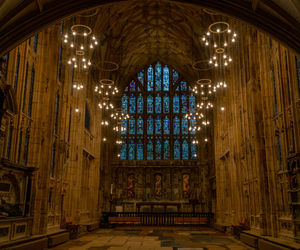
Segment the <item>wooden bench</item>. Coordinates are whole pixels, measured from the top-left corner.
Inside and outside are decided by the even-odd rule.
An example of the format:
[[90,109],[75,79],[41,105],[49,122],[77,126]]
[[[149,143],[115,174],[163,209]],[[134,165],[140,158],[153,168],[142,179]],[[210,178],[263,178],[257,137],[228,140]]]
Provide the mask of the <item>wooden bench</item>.
[[240,233],[240,239],[242,242],[255,248],[257,248],[258,244],[258,238],[254,236],[243,233]]
[[109,223],[116,224],[140,224],[141,222],[141,217],[127,217],[123,216],[125,217],[109,217]]
[[95,223],[87,225],[87,231],[90,232],[95,230],[99,228],[99,223]]
[[13,246],[5,248],[3,249],[8,250],[43,250],[48,248],[48,240],[46,237],[41,239],[35,240],[34,240],[23,243]]
[[48,236],[48,247],[52,247],[63,243],[69,240],[70,238],[70,233],[68,232],[63,232],[65,233],[56,234]]
[[287,250],[292,248],[288,248],[275,243],[273,243],[269,241],[261,239],[259,239],[258,242],[258,249],[263,250]]

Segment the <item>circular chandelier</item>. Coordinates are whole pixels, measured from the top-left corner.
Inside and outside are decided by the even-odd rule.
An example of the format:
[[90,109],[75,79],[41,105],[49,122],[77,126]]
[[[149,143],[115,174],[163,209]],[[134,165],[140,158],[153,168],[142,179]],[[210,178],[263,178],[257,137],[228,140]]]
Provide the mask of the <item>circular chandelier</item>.
[[231,30],[230,26],[227,22],[219,21],[220,22],[215,22],[210,25],[206,34],[204,34],[201,40],[204,46],[208,47],[211,51],[212,56],[209,60],[209,64],[215,67],[224,66],[228,66],[232,61],[230,54],[230,45],[234,44],[236,41],[237,34]]
[[68,60],[68,64],[73,66],[76,69],[87,70],[91,64],[91,57],[94,47],[98,45],[98,41],[94,35],[92,35],[92,30],[89,26],[81,24],[76,24],[70,27],[72,32],[64,34],[63,39],[64,42],[70,50],[70,56]]
[[98,104],[98,106],[100,109],[108,111],[108,110],[112,110],[114,109],[114,105],[111,103],[109,98],[108,97],[104,97]]
[[114,81],[109,79],[102,79],[101,81],[100,79],[99,86],[98,84],[95,88],[95,92],[101,95],[101,96],[105,96],[108,97],[108,96],[117,94],[119,91],[117,87],[116,86],[112,86],[114,85]]

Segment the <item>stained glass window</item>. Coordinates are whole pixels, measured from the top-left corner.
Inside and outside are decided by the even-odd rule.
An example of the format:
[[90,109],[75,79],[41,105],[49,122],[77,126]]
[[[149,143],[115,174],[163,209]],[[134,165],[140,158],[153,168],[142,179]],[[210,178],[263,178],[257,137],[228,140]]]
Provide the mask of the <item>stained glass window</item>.
[[180,160],[180,142],[177,140],[175,140],[174,145],[174,159],[176,160]]
[[137,120],[137,134],[139,135],[143,135],[143,119],[140,115],[139,118]]
[[186,134],[184,135],[188,134],[188,119],[184,117],[182,119],[182,125],[181,123],[182,127],[182,134]]
[[134,80],[133,79],[130,83],[129,87],[129,91],[134,92],[136,89],[136,84]]
[[151,95],[150,94],[147,98],[147,112],[149,113],[153,113],[153,96]]
[[122,97],[122,106],[121,104],[122,113],[126,113],[125,114],[127,113],[128,105],[128,99],[126,95],[124,94]]
[[163,121],[163,132],[165,135],[169,135],[170,133],[170,121],[168,117],[166,116]]
[[147,144],[147,160],[153,160],[153,144],[151,140],[149,140]]
[[182,111],[181,109],[182,113],[187,113],[187,97],[185,93],[184,92],[181,96],[181,101]]
[[137,99],[137,112],[138,114],[142,114],[143,112],[143,105],[144,105],[143,101],[143,97],[141,93],[140,93]]
[[139,81],[140,81],[143,86],[144,82],[144,75],[143,71],[142,71],[138,73],[137,77]]
[[189,110],[191,113],[195,113],[196,111],[196,102],[194,94],[191,94],[189,98]]
[[163,155],[163,159],[168,160],[166,159],[170,159],[170,147],[169,140],[165,140],[164,142]]
[[136,98],[134,94],[133,93],[130,95],[129,106],[129,113],[131,113],[131,114],[135,113],[136,109]]
[[152,135],[153,133],[153,119],[150,115],[147,121],[147,133],[148,135]]
[[184,160],[188,160],[189,158],[189,145],[187,141],[188,140],[184,140],[182,144],[182,159]]
[[127,120],[123,119],[122,118],[121,125],[121,134],[124,135],[126,134],[127,130]]
[[134,133],[135,135],[135,120],[132,116],[129,120],[129,134],[133,135]]
[[179,101],[179,97],[176,93],[173,98],[173,113],[179,113],[180,107],[179,109],[180,106]]
[[161,98],[158,93],[157,96],[155,98],[155,113],[161,113]]
[[161,64],[158,62],[155,66],[155,90],[157,91],[161,91]]
[[161,121],[161,117],[159,116],[157,116],[155,120],[155,134],[160,135],[161,135],[161,128],[162,126]]
[[127,152],[127,145],[125,141],[123,141],[120,148],[121,148],[120,151],[120,159],[125,160],[126,160]]
[[135,144],[133,140],[130,140],[128,146],[128,160],[134,160],[135,158]]
[[163,100],[163,112],[164,114],[169,113],[169,96],[168,95],[164,95]]
[[188,113],[196,113],[196,97],[191,93],[191,89],[188,83],[180,78],[178,72],[174,69],[165,65],[163,67],[159,61],[142,70],[137,75],[137,80],[132,80],[125,89],[124,94],[121,99],[121,111],[125,114],[130,114],[130,119],[121,119],[121,139],[123,143],[120,146],[120,159],[123,160],[166,160],[170,159],[179,160],[197,159],[197,145],[192,143],[195,138],[196,119],[192,116],[189,120],[183,116]]
[[147,75],[148,77],[147,90],[149,91],[153,91],[153,67],[150,65],[148,69]]
[[161,153],[162,147],[161,142],[158,138],[156,141],[155,150],[155,159],[159,160],[160,158],[161,160]]
[[137,160],[143,160],[143,142],[140,140],[139,139],[137,146]]
[[164,66],[163,71],[163,91],[169,91],[169,68],[166,66]]

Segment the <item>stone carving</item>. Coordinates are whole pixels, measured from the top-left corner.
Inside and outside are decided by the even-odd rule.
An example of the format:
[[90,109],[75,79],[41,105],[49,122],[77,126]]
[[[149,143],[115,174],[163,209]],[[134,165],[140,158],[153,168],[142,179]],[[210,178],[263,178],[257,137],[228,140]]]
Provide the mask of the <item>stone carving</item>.
[[185,198],[189,198],[190,196],[190,174],[183,174],[183,197]]
[[156,198],[161,198],[162,194],[162,175],[160,174],[155,174],[155,178],[153,179],[155,179],[154,188],[154,194]]
[[134,198],[134,192],[135,178],[134,174],[129,174],[127,178],[127,197],[130,198]]

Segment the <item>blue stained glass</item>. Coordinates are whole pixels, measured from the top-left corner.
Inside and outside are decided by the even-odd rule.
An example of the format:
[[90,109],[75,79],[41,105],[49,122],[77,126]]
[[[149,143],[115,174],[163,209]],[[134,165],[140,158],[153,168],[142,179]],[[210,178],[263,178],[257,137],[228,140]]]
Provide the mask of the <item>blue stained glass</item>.
[[139,81],[140,81],[143,86],[144,82],[144,75],[143,71],[142,71],[138,73],[137,77]]
[[136,89],[136,84],[134,80],[132,80],[129,85],[129,91],[130,91],[134,92]]
[[135,113],[136,109],[136,98],[134,94],[133,93],[130,95],[129,102],[129,113]]
[[122,160],[126,160],[127,152],[127,145],[125,141],[123,141],[121,145],[120,152],[120,157]]
[[137,113],[142,114],[143,112],[143,103],[144,105],[143,101],[143,97],[141,93],[140,93],[137,99]]
[[191,159],[196,159],[197,157],[197,145],[193,143],[191,143]]
[[140,139],[137,144],[137,160],[143,160],[143,143]]
[[161,96],[160,98],[159,93],[155,98],[155,113],[161,113]]
[[180,160],[180,142],[177,140],[175,140],[174,145],[174,159],[176,160]]
[[137,88],[138,93],[139,92],[141,91],[139,85]]
[[186,118],[182,118],[182,134],[188,134],[188,119]]
[[155,151],[155,159],[159,160],[161,159],[161,155],[162,147],[161,142],[160,140],[156,140]]
[[170,121],[168,117],[165,117],[163,121],[163,131],[165,135],[170,134]]
[[155,66],[155,90],[157,91],[161,91],[161,64],[158,62]]
[[159,134],[160,135],[162,133],[161,128],[162,127],[161,118],[160,116],[157,116],[155,120],[155,134]]
[[179,113],[180,106],[179,103],[179,97],[176,93],[173,98],[173,112],[175,113]]
[[169,91],[169,68],[166,66],[164,66],[163,71],[163,91]]
[[173,132],[175,135],[179,135],[180,133],[180,119],[176,116],[173,121]]
[[126,87],[125,90],[126,93],[128,91],[128,87]]
[[177,85],[175,91],[179,91],[179,85]]
[[128,99],[126,95],[123,95],[122,100],[122,106],[121,104],[122,113],[126,113],[125,114],[127,113],[128,105]]
[[153,119],[150,115],[147,121],[147,133],[148,135],[152,135],[153,133]]
[[133,140],[130,140],[128,146],[128,160],[134,160],[135,158],[135,144]]
[[164,160],[170,159],[170,148],[169,141],[167,140],[164,141],[163,155],[163,159],[166,159]]
[[126,134],[127,128],[127,120],[123,119],[122,118],[121,125],[121,134],[124,135]]
[[190,128],[191,126],[190,134],[194,135],[195,133],[196,135],[196,119],[195,118],[191,118],[190,121]]
[[182,112],[183,113],[187,113],[188,109],[187,111],[187,98],[186,94],[182,94],[181,96],[181,100],[182,104],[181,102],[182,110],[181,108]]
[[169,113],[169,96],[165,95],[163,98],[163,113]]
[[147,144],[147,160],[153,160],[153,144],[151,140],[149,140]]
[[179,78],[178,73],[177,71],[173,69],[172,80],[173,85],[177,82],[178,78]]
[[140,115],[139,118],[137,120],[137,134],[139,135],[143,135],[143,119]]
[[149,91],[153,91],[153,67],[150,65],[147,72],[148,72],[148,79],[147,90]]
[[129,120],[129,134],[135,134],[135,120],[132,116]]
[[191,94],[189,98],[189,109],[191,113],[195,113],[196,111],[196,102],[194,94]]
[[153,96],[149,95],[147,98],[147,112],[149,113],[153,113],[154,109],[153,111]]
[[187,83],[185,81],[181,81],[181,91],[187,91]]
[[184,160],[188,160],[189,158],[189,146],[187,140],[184,140],[182,144],[182,159]]

